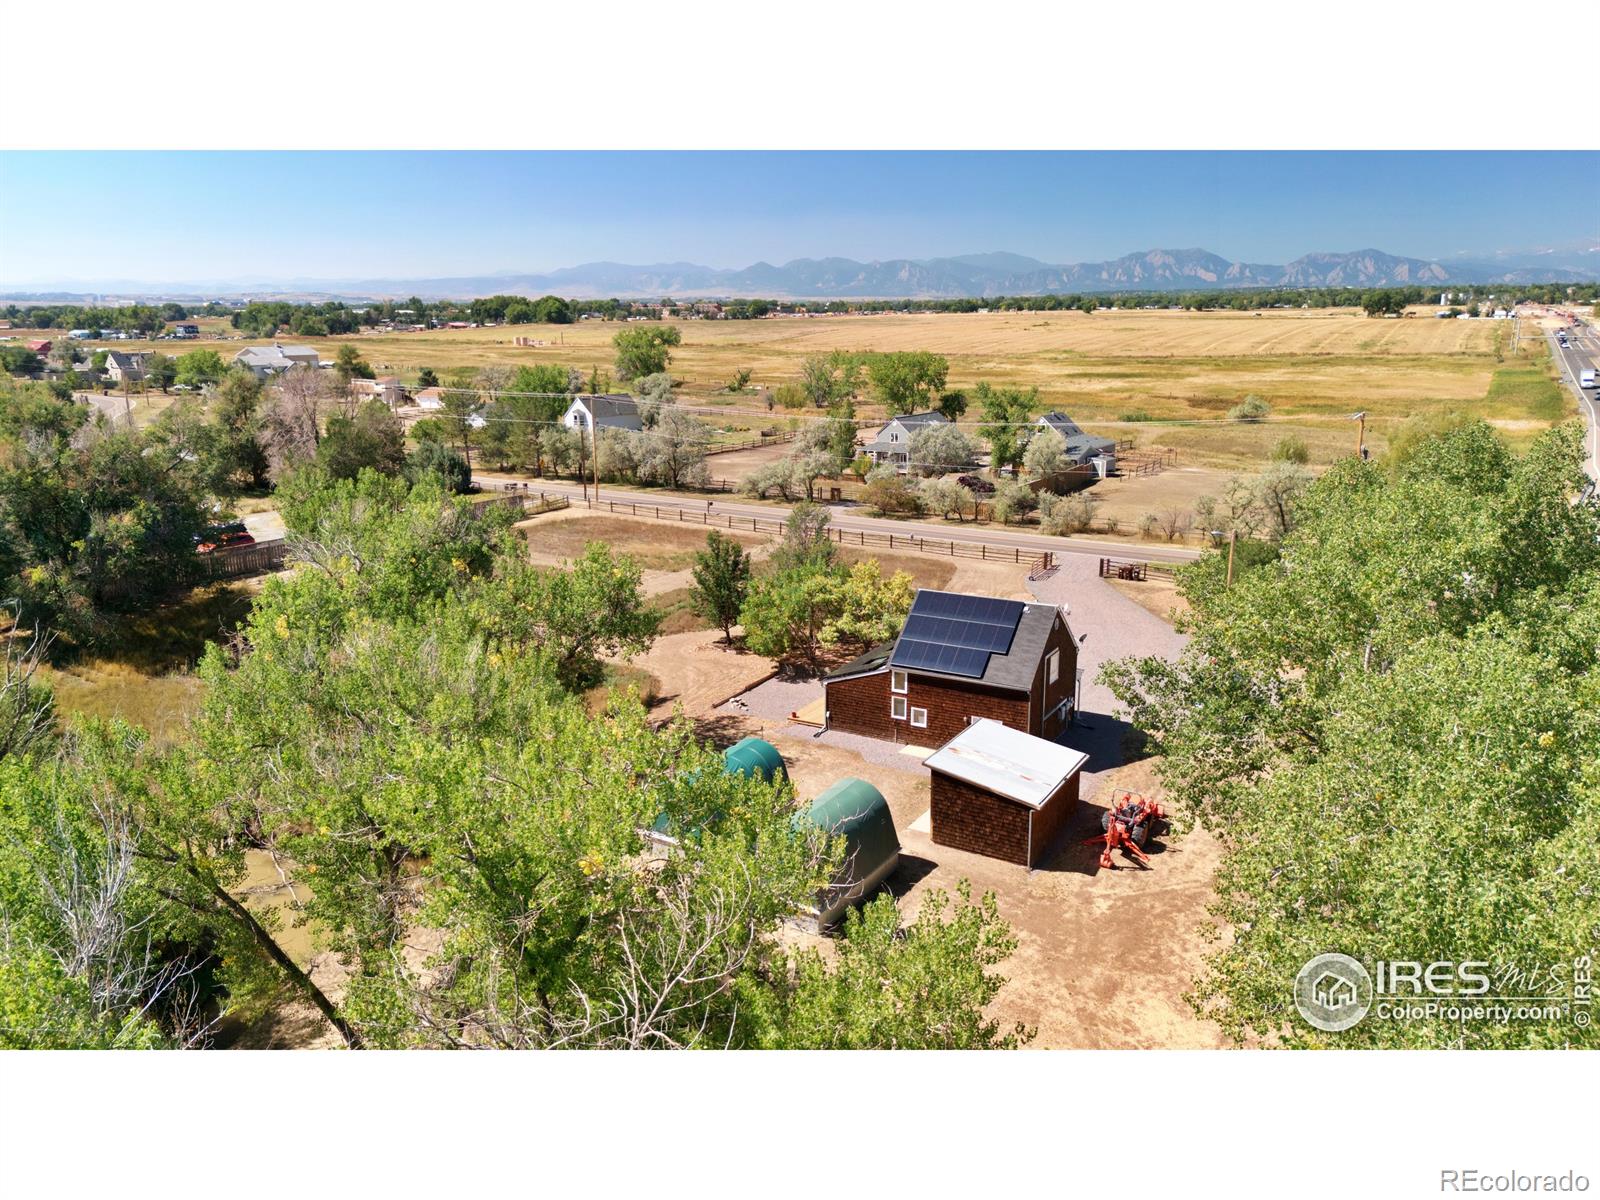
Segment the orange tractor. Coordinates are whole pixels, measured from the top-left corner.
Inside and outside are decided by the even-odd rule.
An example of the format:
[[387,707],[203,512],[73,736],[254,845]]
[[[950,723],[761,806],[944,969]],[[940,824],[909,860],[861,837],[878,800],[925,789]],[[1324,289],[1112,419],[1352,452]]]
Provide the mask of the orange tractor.
[[1161,805],[1140,795],[1123,791],[1112,794],[1110,807],[1102,817],[1102,834],[1084,840],[1088,844],[1101,844],[1103,848],[1099,858],[1099,866],[1104,869],[1115,869],[1113,851],[1119,848],[1146,868],[1150,861],[1142,849],[1152,835],[1159,836],[1169,828],[1166,812]]

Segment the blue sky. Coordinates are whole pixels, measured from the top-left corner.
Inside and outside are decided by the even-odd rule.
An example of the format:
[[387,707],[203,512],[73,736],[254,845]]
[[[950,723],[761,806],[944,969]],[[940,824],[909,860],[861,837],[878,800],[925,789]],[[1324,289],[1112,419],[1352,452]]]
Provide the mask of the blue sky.
[[720,268],[833,254],[863,260],[1008,250],[1055,262],[1095,260],[1153,247],[1203,247],[1235,259],[1279,264],[1308,251],[1366,248],[1424,257],[1600,243],[1600,154],[1583,152],[1359,153],[1303,152],[936,152],[827,153],[319,152],[125,152],[0,153],[0,284],[103,281],[182,282],[408,277],[546,270],[600,259],[632,263],[690,261]]

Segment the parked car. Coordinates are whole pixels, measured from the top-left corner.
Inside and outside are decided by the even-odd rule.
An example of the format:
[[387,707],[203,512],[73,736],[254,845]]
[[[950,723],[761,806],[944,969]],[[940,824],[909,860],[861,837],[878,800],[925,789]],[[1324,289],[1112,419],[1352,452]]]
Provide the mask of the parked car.
[[196,536],[196,552],[202,554],[211,553],[220,548],[231,548],[254,545],[256,541],[243,523],[236,522],[208,527]]

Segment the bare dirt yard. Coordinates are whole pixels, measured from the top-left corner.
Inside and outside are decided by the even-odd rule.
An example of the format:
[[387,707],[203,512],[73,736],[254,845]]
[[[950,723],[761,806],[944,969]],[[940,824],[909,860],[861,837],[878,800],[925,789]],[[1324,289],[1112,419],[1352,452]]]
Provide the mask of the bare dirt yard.
[[1106,579],[1108,585],[1163,621],[1174,623],[1175,617],[1190,612],[1190,606],[1187,600],[1181,595],[1175,582],[1164,577],[1152,575],[1143,580]]
[[[611,516],[574,508],[540,515],[518,525],[527,537],[530,561],[543,565],[558,565],[581,556],[589,542],[600,541],[610,546],[616,553],[630,555],[645,572],[686,573],[692,565],[695,553],[706,548],[707,528],[698,525]],[[764,535],[723,531],[725,536],[732,536],[748,549],[765,545],[770,540]],[[682,585],[671,582],[661,590]]]
[[784,756],[797,796],[807,801],[843,777],[863,778],[878,788],[889,802],[902,845],[901,865],[888,884],[907,920],[912,920],[930,889],[952,890],[960,880],[968,880],[976,897],[990,890],[1019,940],[1018,950],[999,970],[1008,980],[990,1012],[1006,1026],[1018,1023],[1037,1029],[1034,1047],[1100,1049],[1220,1047],[1226,1043],[1216,1025],[1196,1017],[1183,998],[1200,968],[1207,945],[1203,929],[1220,845],[1201,827],[1151,845],[1148,871],[1123,861],[1115,871],[1099,870],[1097,849],[1080,841],[1098,831],[1106,797],[1119,788],[1161,798],[1148,761],[1101,773],[1076,818],[1043,866],[1031,872],[1019,866],[934,844],[928,831],[929,781],[918,757],[889,750],[870,759],[840,746],[825,744],[778,720],[724,713],[705,729],[722,745],[748,735],[769,737]]

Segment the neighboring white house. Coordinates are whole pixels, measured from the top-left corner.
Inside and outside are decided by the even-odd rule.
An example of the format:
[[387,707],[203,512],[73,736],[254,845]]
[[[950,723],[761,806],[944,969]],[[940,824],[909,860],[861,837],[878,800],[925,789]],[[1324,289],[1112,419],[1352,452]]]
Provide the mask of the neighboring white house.
[[269,347],[250,347],[240,351],[235,356],[234,362],[249,369],[260,379],[286,371],[297,365],[304,365],[316,370],[319,366],[319,355],[313,347],[302,345],[282,345],[275,342]]
[[574,398],[560,420],[571,429],[592,430],[596,428],[616,428],[636,431],[644,429],[637,402],[633,397],[625,394],[581,395]]
[[108,350],[105,361],[105,370],[109,379],[116,383],[141,381],[146,377],[147,355],[140,353],[128,353]]
[[950,423],[944,415],[935,411],[901,415],[890,420],[864,448],[863,453],[876,465],[892,465],[903,471],[908,467],[911,441],[915,434],[931,426]]
[[436,386],[418,390],[413,397],[416,407],[430,411],[438,411],[444,409],[444,393],[441,387]]

